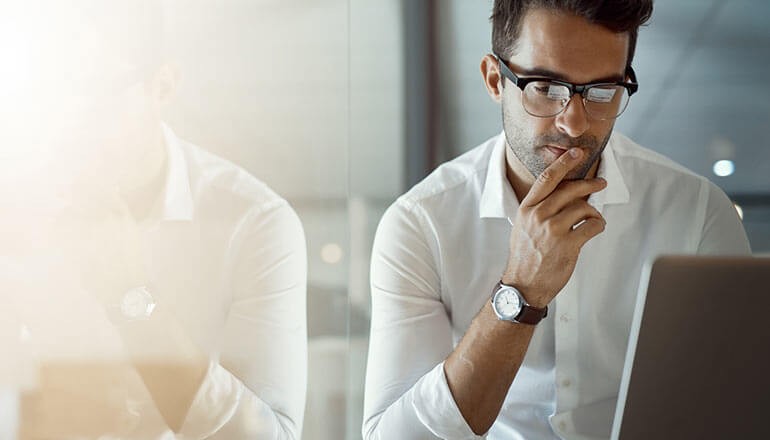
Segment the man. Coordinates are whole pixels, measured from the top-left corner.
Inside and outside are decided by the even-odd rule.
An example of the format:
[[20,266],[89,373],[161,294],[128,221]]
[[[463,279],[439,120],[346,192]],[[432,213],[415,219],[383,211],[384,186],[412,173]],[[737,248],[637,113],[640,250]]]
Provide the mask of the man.
[[375,237],[371,276],[373,309],[363,432],[365,439],[493,439],[609,438],[624,358],[642,264],[660,254],[746,254],[750,249],[739,219],[728,198],[715,185],[612,131],[614,122],[638,87],[631,67],[638,28],[652,15],[652,1],[496,0],[492,16],[493,52],[481,60],[481,72],[488,94],[502,106],[503,133],[441,167],[401,197],[386,211]]
[[51,95],[40,96],[41,109],[57,109],[38,118],[39,130],[47,133],[55,156],[35,183],[60,197],[45,207],[51,222],[16,222],[14,231],[41,241],[35,245],[26,240],[4,247],[2,309],[20,323],[22,350],[39,368],[35,387],[24,391],[18,411],[18,438],[115,438],[140,439],[185,438],[254,439],[297,439],[301,436],[306,387],[306,251],[301,223],[287,202],[244,170],[177,137],[160,119],[176,87],[176,74],[160,60],[159,2],[151,1],[106,2],[86,0],[64,6],[51,3],[45,17],[30,9],[31,22],[43,21],[44,49],[34,53]]

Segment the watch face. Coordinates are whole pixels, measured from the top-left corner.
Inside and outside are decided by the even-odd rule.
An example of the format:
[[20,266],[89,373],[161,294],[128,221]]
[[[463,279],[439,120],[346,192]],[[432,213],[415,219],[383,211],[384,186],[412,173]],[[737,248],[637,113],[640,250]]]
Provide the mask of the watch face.
[[131,289],[123,296],[121,304],[121,311],[125,319],[132,320],[148,320],[156,305],[154,300],[148,289],[144,286]]
[[519,297],[514,290],[502,288],[495,296],[494,303],[495,309],[502,319],[513,319],[518,315],[521,309],[521,302]]

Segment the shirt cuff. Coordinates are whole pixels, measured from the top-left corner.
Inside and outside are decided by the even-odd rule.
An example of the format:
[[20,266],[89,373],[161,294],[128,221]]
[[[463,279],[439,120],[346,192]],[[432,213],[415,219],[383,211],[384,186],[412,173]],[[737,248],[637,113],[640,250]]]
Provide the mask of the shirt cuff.
[[440,438],[450,440],[466,440],[485,439],[486,435],[480,436],[475,434],[464,419],[450,391],[444,371],[444,361],[424,376],[415,384],[412,405],[419,420],[432,434]]
[[208,369],[194,400],[187,414],[180,433],[186,439],[206,439],[221,429],[223,425],[231,419],[239,405],[245,386],[234,376],[215,361],[210,361]]

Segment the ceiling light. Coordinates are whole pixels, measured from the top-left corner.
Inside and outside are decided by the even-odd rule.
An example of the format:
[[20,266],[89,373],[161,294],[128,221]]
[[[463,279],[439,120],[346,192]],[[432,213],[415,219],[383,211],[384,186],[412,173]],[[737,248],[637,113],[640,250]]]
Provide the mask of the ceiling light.
[[735,167],[733,161],[729,160],[720,160],[715,162],[713,166],[713,171],[717,176],[724,177],[732,175],[734,173]]
[[321,258],[325,263],[330,264],[335,264],[341,261],[343,254],[343,250],[338,244],[334,243],[327,243],[322,247],[321,252]]

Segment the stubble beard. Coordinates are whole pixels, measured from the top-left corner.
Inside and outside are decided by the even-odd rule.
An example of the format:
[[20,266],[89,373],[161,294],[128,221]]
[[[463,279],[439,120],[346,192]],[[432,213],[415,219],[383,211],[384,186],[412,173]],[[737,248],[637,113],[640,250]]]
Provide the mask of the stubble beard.
[[577,166],[566,175],[565,180],[577,180],[585,178],[593,166],[600,158],[611,136],[612,128],[608,133],[606,137],[600,141],[596,136],[585,134],[574,139],[564,134],[541,134],[534,137],[526,134],[514,116],[509,113],[505,100],[502,105],[502,116],[503,128],[508,148],[512,151],[515,156],[536,179],[554,161],[543,156],[547,154],[544,146],[551,144],[567,148],[580,147],[588,156]]

